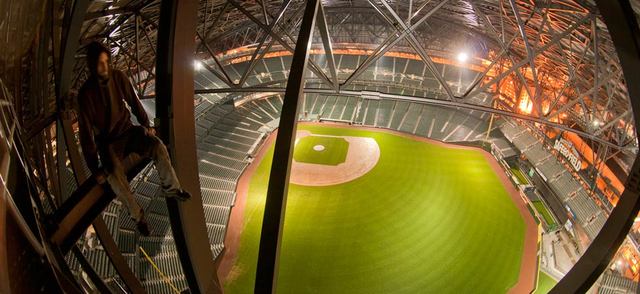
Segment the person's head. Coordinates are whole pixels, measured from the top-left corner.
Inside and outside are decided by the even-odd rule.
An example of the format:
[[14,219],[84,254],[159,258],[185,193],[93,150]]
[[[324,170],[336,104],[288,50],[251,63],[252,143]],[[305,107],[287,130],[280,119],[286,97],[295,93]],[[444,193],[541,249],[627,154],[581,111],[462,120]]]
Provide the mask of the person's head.
[[109,75],[110,70],[109,65],[110,57],[110,53],[109,49],[105,47],[102,43],[95,41],[86,46],[87,52],[87,65],[91,74],[98,77],[103,79],[107,79]]

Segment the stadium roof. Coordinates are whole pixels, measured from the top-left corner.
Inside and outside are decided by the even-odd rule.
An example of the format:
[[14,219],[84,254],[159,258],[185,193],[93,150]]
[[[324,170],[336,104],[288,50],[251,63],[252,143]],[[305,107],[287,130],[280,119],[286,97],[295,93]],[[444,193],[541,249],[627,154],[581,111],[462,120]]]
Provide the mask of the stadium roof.
[[[488,107],[531,118],[538,122],[564,126],[616,149],[635,152],[637,144],[633,128],[628,96],[615,50],[603,21],[593,13],[598,9],[591,1],[530,1],[514,0],[492,1],[371,1],[323,1],[328,37],[323,35],[320,21],[314,37],[314,48],[319,50],[309,66],[314,75],[306,87],[328,89],[351,90],[350,85],[368,83],[360,79],[364,71],[385,55],[416,60],[435,78],[442,94],[423,98],[453,101],[457,106],[478,105],[480,100],[471,99],[485,93],[497,101]],[[208,74],[213,74],[217,82],[199,90],[262,86],[248,82],[249,76],[261,74],[254,67],[259,59],[292,53],[303,7],[303,1],[199,1],[198,50],[194,59],[201,60]],[[106,41],[112,48],[118,66],[129,69],[134,79],[138,78],[146,94],[153,93],[153,79],[159,1],[96,1],[91,4],[81,30],[82,45],[94,40]],[[474,74],[461,91],[452,90],[452,83],[439,73],[437,63],[469,68]],[[341,70],[327,61],[329,55],[360,55],[357,66]],[[245,62],[252,65],[252,71],[240,74],[240,79],[230,76],[230,64]],[[76,83],[82,80],[83,58],[78,58]],[[472,57],[463,63],[455,58],[461,51]],[[323,41],[330,41],[332,50],[324,50]],[[284,86],[276,81],[267,86],[276,88]]]
[[[316,20],[305,88],[306,92],[339,95],[400,98],[450,107],[474,109],[532,122],[529,126],[571,131],[581,136],[599,158],[606,160],[615,156],[631,164],[637,155],[638,144],[630,100],[619,59],[634,61],[633,51],[619,56],[594,1],[574,0],[440,0],[376,1],[355,0],[351,1],[323,1]],[[60,104],[74,103],[63,89],[77,89],[87,75],[82,47],[95,39],[111,46],[115,65],[127,72],[144,97],[155,97],[155,65],[161,0],[32,1],[0,1],[0,46],[4,51],[0,58],[3,93],[5,83],[14,95],[21,128],[29,139],[38,134],[51,144],[51,130],[69,132],[70,124],[56,126],[53,122],[69,119]],[[255,97],[283,93],[305,5],[302,0],[266,1],[219,0],[198,2],[197,51],[193,55],[196,89],[194,103],[204,99],[219,103],[244,96]],[[624,228],[623,222],[636,214],[638,164],[635,165],[622,207],[604,228]],[[610,251],[603,244],[627,233],[603,229],[605,233],[593,251]],[[631,0],[636,16],[640,11],[637,0]],[[633,80],[629,72],[630,62],[625,62],[626,78]],[[81,50],[67,44],[79,40]],[[62,136],[57,136],[56,148],[64,143]],[[83,17],[73,17],[73,11],[82,11]],[[629,91],[637,91],[636,84],[630,83]],[[45,152],[34,143],[38,155]],[[601,7],[609,2],[599,1]]]
[[[307,82],[307,88],[342,90],[362,90],[371,85],[386,85],[379,80],[367,80],[363,73],[409,59],[417,61],[406,65],[417,68],[405,71],[417,73],[410,77],[428,76],[435,83],[421,83],[422,91],[401,94],[451,102],[456,106],[480,105],[522,118],[579,132],[588,142],[618,150],[631,157],[637,149],[628,97],[620,65],[610,37],[593,1],[573,0],[422,1],[357,1],[322,1],[324,21],[319,21],[314,38],[310,68],[313,76]],[[292,55],[305,1],[258,1],[219,0],[215,1],[200,1],[199,12],[196,60],[203,61],[201,75],[210,75],[211,84],[198,86],[198,93],[217,92],[250,92],[251,88],[283,88],[286,77],[263,84],[256,83],[251,76],[269,75],[269,69],[258,69],[261,60]],[[148,97],[153,97],[154,67],[160,3],[156,0],[108,1],[91,1],[80,31],[81,47],[94,40],[104,41],[112,48],[117,66],[126,70]],[[3,11],[8,19],[20,15],[9,11],[34,10],[58,11],[52,15],[62,20],[64,14],[59,1],[53,1],[50,7],[24,0]],[[471,74],[456,90],[455,82],[442,75],[444,65],[468,70]],[[86,76],[82,54],[77,54],[72,89],[77,88]],[[26,30],[24,41],[34,34],[33,18],[25,17],[14,29]],[[338,55],[358,56],[354,65],[347,67],[338,65]],[[54,95],[48,95],[38,105],[55,109]],[[459,62],[456,57],[461,53],[469,54],[469,61]],[[235,95],[221,94],[214,96],[221,99]],[[241,71],[231,66],[242,62]],[[638,1],[631,1],[637,13]],[[55,68],[55,62],[48,61],[50,69]],[[20,46],[8,46],[19,51]],[[394,57],[389,63],[384,57]],[[483,95],[493,98],[487,102]],[[16,54],[7,54],[9,60]],[[426,90],[437,87],[435,92]]]

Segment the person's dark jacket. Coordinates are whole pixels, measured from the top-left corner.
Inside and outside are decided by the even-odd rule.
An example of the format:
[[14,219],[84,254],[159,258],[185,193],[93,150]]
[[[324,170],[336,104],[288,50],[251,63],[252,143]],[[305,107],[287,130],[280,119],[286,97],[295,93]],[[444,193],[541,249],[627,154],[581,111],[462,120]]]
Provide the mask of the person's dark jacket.
[[131,83],[125,74],[118,70],[111,70],[109,79],[105,81],[95,76],[91,76],[83,85],[78,94],[78,109],[80,141],[84,157],[90,170],[94,173],[98,170],[98,148],[104,148],[111,142],[115,141],[133,126],[129,111],[123,102],[127,103],[141,125],[148,128],[150,124],[149,119]]

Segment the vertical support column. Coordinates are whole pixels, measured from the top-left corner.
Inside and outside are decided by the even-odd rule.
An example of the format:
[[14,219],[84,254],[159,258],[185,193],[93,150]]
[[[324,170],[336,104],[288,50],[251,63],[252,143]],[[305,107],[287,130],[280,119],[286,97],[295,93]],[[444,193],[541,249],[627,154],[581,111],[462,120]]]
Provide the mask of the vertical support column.
[[140,63],[141,65],[140,57],[139,52],[140,54],[139,41],[140,43],[139,32],[139,20],[140,18],[137,13],[134,15],[135,23],[135,35],[136,39],[135,48],[136,50],[135,55],[137,63],[136,66],[137,76],[136,85],[136,89],[138,93],[138,95],[142,96],[145,94],[142,92],[141,83],[141,68]]
[[[640,209],[640,161],[637,155],[626,183],[624,192],[600,232],[577,262],[571,269],[552,289],[549,293],[584,293],[590,289],[593,284],[607,267],[627,235]],[[640,128],[640,77],[637,73],[637,69],[640,68],[640,30],[634,13],[628,0],[597,0],[595,1],[609,31],[619,57],[626,83],[634,116],[636,136],[640,136],[638,132]]]
[[[70,124],[69,115],[65,113],[66,109],[64,104],[69,92],[71,86],[73,74],[73,68],[75,64],[75,55],[79,45],[79,38],[82,25],[87,10],[89,6],[89,0],[74,0],[69,16],[65,18],[63,37],[62,38],[59,61],[60,64],[56,73],[55,92],[56,90],[56,101],[58,113],[56,138],[57,142],[57,147],[58,171],[61,176],[66,164],[65,154],[68,148],[68,142],[73,142],[73,134],[66,133],[63,128],[63,124]],[[76,174],[76,180],[80,183],[85,179],[79,180]],[[60,182],[61,187],[65,184]]]
[[317,17],[318,23],[318,27],[321,37],[325,51],[325,55],[327,60],[329,69],[331,74],[331,81],[333,82],[334,90],[338,93],[340,89],[337,75],[337,71],[330,37],[329,30],[324,11],[321,1],[318,8],[318,13]]
[[308,0],[306,6],[292,61],[283,104],[275,146],[273,161],[270,174],[260,241],[254,293],[275,293],[277,286],[278,261],[283,229],[287,194],[291,165],[291,158],[294,145],[297,126],[298,110],[299,102],[303,97],[303,90],[308,59],[319,0]]
[[199,0],[162,0],[158,33],[156,69],[156,111],[160,137],[168,144],[174,167],[183,187],[193,195],[190,201],[178,202],[174,199],[167,200],[173,234],[183,270],[192,293],[220,293],[221,289],[217,277],[207,231],[201,197],[196,150],[194,107],[194,75],[192,66],[195,50],[197,11]]
[[10,289],[9,285],[10,281],[9,274],[9,268],[7,252],[7,212],[8,194],[4,182],[9,180],[7,178],[8,174],[10,157],[10,148],[7,144],[8,140],[3,132],[0,131],[0,139],[3,139],[0,143],[0,179],[3,179],[0,183],[0,292],[5,293],[10,293]]

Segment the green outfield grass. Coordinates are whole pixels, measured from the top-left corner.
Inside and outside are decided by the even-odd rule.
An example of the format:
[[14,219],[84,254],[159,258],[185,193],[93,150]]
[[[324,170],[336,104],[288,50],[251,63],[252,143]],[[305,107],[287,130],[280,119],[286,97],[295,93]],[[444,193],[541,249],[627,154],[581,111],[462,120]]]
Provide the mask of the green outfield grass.
[[[298,162],[318,164],[329,165],[336,165],[345,162],[349,144],[346,140],[342,138],[319,136],[308,136],[299,139],[295,147],[293,158]],[[312,148],[317,145],[324,146],[324,150],[318,151]]]
[[533,293],[538,294],[545,294],[549,292],[557,283],[557,281],[550,276],[545,273],[540,271],[539,273],[538,284],[536,291]]
[[511,171],[515,176],[518,180],[519,184],[523,184],[525,185],[529,183],[528,181],[521,171],[517,168],[511,168]]
[[532,201],[533,204],[536,209],[542,216],[547,224],[547,225],[551,226],[555,226],[556,224],[553,218],[548,210],[545,206],[540,200],[535,200],[537,201]]
[[[524,243],[525,224],[523,218],[482,154],[478,151],[453,149],[417,141],[390,134],[356,129],[346,129],[321,126],[300,125],[299,129],[308,130],[315,134],[372,137],[379,143],[381,153],[379,162],[369,173],[348,183],[326,187],[312,187],[290,184],[281,254],[278,287],[278,293],[504,293],[517,282]],[[272,145],[256,171],[250,183],[238,256],[225,285],[225,293],[253,293],[258,247],[266,192],[273,151]]]

